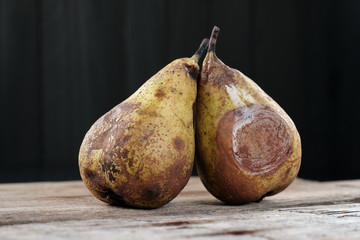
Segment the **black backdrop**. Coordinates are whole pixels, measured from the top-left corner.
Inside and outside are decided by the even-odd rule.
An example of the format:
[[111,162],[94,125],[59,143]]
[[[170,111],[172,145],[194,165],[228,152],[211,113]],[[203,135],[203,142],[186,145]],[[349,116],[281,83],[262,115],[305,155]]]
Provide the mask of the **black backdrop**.
[[240,70],[253,79],[286,110],[297,126],[302,138],[303,150],[302,165],[299,176],[312,179],[327,180],[360,178],[360,164],[358,151],[360,143],[359,111],[360,41],[360,1],[301,1],[287,0],[277,1],[243,0],[239,1],[149,0],[101,0],[0,0],[0,23],[1,133],[0,182],[78,179],[77,154],[83,136],[94,121],[113,106],[122,101],[158,70],[175,58],[192,55],[202,38],[209,36],[213,25],[221,27],[216,54],[227,64]]

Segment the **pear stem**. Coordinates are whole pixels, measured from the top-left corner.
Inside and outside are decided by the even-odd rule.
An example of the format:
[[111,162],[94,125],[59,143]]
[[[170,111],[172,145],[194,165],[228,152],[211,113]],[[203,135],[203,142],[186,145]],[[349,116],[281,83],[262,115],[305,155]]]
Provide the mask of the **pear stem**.
[[208,52],[215,52],[217,38],[220,30],[221,29],[216,26],[214,26],[212,31],[209,43]]
[[191,58],[196,62],[200,61],[199,60],[206,51],[208,48],[209,44],[209,40],[210,39],[206,38],[204,39],[203,39],[198,49],[195,53]]

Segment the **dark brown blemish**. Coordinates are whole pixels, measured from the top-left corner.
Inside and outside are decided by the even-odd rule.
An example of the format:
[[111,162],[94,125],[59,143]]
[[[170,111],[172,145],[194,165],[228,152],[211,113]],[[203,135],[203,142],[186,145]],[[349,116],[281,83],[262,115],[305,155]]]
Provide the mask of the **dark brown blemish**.
[[101,166],[103,172],[109,171],[110,170],[113,163],[106,158],[104,160],[103,158],[100,162]]
[[93,171],[87,168],[83,168],[84,176],[86,179],[91,180],[95,180],[98,176],[96,175],[98,174]]
[[184,141],[179,137],[177,137],[173,139],[173,146],[176,150],[180,152],[181,151],[183,150],[185,146]]
[[112,158],[105,157],[101,162],[100,160],[101,168],[102,166],[102,170],[106,175],[107,173],[108,178],[110,181],[114,181],[115,179],[114,175],[113,174],[121,172],[116,168],[116,167],[113,161],[112,162]]
[[153,199],[157,197],[159,194],[159,189],[158,189],[155,187],[147,189],[146,189],[144,193],[144,196],[149,199]]
[[116,168],[115,164],[114,163],[111,167],[110,171],[113,173],[119,173],[120,171],[120,170]]
[[121,206],[125,206],[125,204],[121,196],[120,196],[116,194],[111,190],[107,190],[109,191],[106,194],[106,198],[112,205]]
[[254,104],[248,107],[239,108],[226,113],[219,123],[217,131],[217,141],[219,150],[231,158],[239,168],[253,174],[268,174],[278,168],[291,154],[292,139],[287,129],[285,121],[275,112],[258,104]]
[[186,158],[186,156],[181,156],[176,159],[173,165],[172,165],[168,168],[167,172],[169,175],[169,179],[167,183],[168,186],[174,186],[178,184],[179,183],[179,179],[177,178],[173,178],[173,176],[181,176],[187,161]]
[[115,178],[111,172],[107,172],[109,173],[107,174],[110,181],[114,181],[115,179]]
[[163,89],[157,89],[155,93],[155,96],[160,99],[165,97],[165,91],[164,93]]
[[199,76],[199,69],[194,65],[190,65],[186,64],[185,67],[186,71],[192,79],[197,80]]
[[106,191],[105,182],[104,184],[104,179],[98,175],[98,173],[94,171],[87,168],[82,168],[83,177],[88,180],[86,182],[90,183],[90,184],[86,186],[91,190],[97,193],[97,195],[101,198],[105,198],[106,196],[104,192]]

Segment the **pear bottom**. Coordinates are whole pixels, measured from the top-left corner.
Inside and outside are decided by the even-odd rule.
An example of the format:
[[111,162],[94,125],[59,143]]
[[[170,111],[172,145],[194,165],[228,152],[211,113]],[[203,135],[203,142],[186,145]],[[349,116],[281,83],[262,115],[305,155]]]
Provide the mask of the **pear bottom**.
[[[178,125],[178,119],[166,118],[154,111],[142,109],[140,103],[123,102],[96,121],[85,137],[79,152],[79,164],[80,174],[85,184],[95,197],[109,204],[149,209],[161,207],[175,198],[186,185],[192,172],[194,153],[194,139],[191,119],[186,130],[174,127],[171,131],[163,126],[169,125],[173,122]],[[150,118],[143,118],[144,114],[153,116]]]
[[[285,189],[294,180],[298,173],[300,165],[300,156],[292,153],[297,151],[296,147],[299,143],[294,144],[294,138],[286,121],[278,114],[272,110],[259,104],[252,104],[252,105],[228,111],[221,119],[216,130],[216,150],[211,146],[203,145],[198,149],[204,154],[199,154],[198,158],[196,163],[199,175],[207,190],[220,200],[226,203],[233,204],[243,204],[261,200],[266,196],[270,196],[278,193]],[[212,154],[205,154],[205,153],[212,152]]]

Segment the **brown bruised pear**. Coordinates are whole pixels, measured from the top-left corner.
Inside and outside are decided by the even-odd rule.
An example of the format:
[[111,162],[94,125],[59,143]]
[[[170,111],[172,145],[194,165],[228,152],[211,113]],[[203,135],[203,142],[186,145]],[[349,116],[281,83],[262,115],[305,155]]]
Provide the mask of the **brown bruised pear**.
[[148,80],[133,94],[127,99],[112,109],[96,121],[84,137],[79,153],[79,166],[81,176],[85,184],[95,197],[109,204],[127,206],[138,208],[158,208],[169,202],[177,196],[187,183],[192,172],[195,150],[195,144],[193,124],[193,106],[196,100],[197,88],[197,81],[199,74],[198,60],[208,47],[208,39],[204,39],[200,47],[193,57],[177,59],[169,64]]
[[294,180],[298,173],[301,161],[301,146],[300,137],[294,123],[281,107],[271,98],[255,83],[241,72],[225,65],[215,54],[215,47],[219,29],[214,27],[210,41],[207,55],[204,60],[198,87],[198,92],[196,110],[196,133],[197,155],[196,166],[201,179],[208,191],[221,201],[231,204],[243,204],[260,200],[266,196],[273,195],[283,190]]

